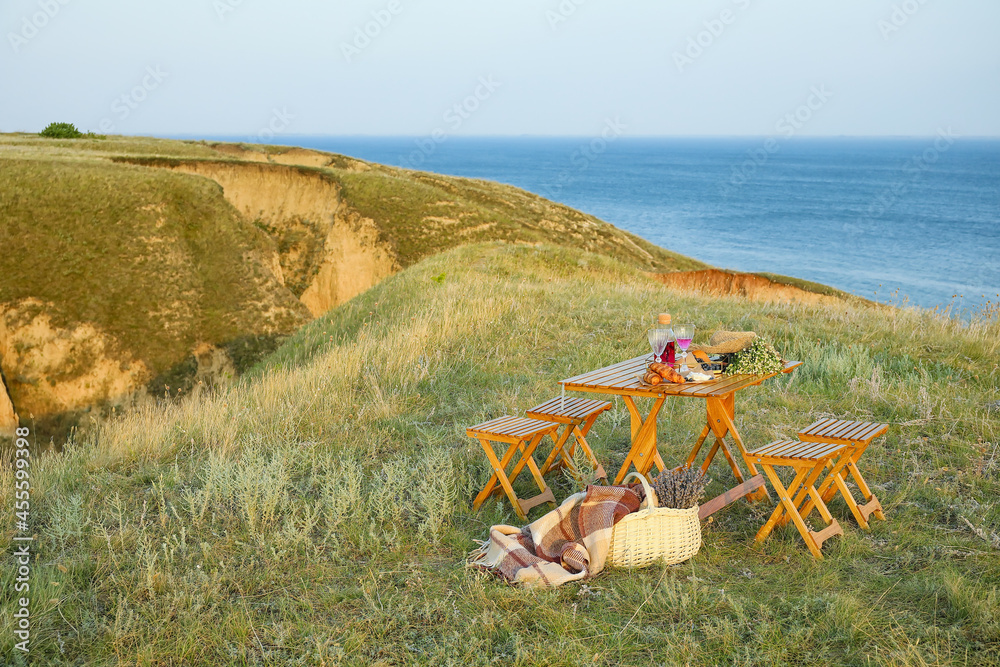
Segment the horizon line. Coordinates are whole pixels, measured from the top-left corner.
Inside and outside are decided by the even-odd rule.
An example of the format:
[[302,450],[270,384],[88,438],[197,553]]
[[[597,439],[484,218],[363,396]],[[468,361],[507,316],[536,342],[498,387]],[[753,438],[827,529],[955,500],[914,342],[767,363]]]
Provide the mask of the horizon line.
[[[261,137],[253,133],[242,133],[199,131],[182,131],[178,132],[150,133],[143,132],[104,135],[132,138],[163,138],[167,139],[213,137],[239,140],[244,143],[249,139],[265,139],[269,141],[279,141],[305,137],[317,137],[343,139],[414,139],[427,138],[428,134],[371,134],[363,133],[341,134],[320,132],[310,133],[280,133],[273,137]],[[782,141],[830,139],[875,139],[888,140],[933,138],[938,134],[824,134],[787,136],[771,134],[636,134],[619,137],[615,140],[658,139],[765,139],[774,138]],[[520,133],[516,134],[469,134],[445,135],[447,139],[594,139],[594,134],[544,134]],[[1000,140],[1000,135],[979,134],[975,135],[956,135],[957,140]],[[40,133],[22,130],[0,131],[0,135],[37,135]],[[264,140],[250,143],[265,143]]]

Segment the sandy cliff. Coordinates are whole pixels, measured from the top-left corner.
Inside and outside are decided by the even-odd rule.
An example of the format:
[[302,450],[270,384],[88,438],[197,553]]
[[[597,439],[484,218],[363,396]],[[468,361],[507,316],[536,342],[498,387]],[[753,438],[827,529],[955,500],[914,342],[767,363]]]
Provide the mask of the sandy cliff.
[[[271,265],[278,280],[295,294],[315,317],[361,293],[400,269],[392,248],[379,239],[379,231],[374,222],[348,209],[341,199],[338,184],[318,173],[307,172],[287,166],[252,163],[198,162],[190,161],[172,166],[174,170],[211,179],[222,186],[225,198],[246,218],[253,222],[275,239],[278,249]],[[315,163],[315,154],[310,151],[298,151],[293,158],[311,157],[306,163]]]
[[[33,299],[28,299],[17,303],[0,306],[0,361],[6,381],[14,391],[18,407],[23,413],[41,417],[48,415],[81,411],[98,404],[119,404],[129,401],[150,378],[150,371],[144,363],[132,357],[113,336],[89,323],[60,326],[54,323],[49,313],[55,306]],[[10,426],[13,409],[6,387],[0,398],[0,436]]]
[[[14,407],[9,397],[6,386],[0,373],[0,438],[12,438],[15,434],[15,429],[19,426],[18,418],[14,410]],[[0,359],[0,366],[2,366],[2,359]]]
[[691,290],[700,293],[715,296],[737,296],[757,301],[798,303],[807,304],[823,304],[838,301],[837,297],[809,291],[795,286],[777,282],[766,277],[750,273],[731,272],[714,269],[653,274],[656,279],[670,288]]

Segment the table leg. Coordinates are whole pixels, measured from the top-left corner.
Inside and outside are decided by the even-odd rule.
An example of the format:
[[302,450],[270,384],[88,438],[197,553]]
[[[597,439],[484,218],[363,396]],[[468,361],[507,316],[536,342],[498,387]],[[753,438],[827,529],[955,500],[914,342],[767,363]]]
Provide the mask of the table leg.
[[[718,441],[737,479],[743,482],[743,477],[734,458],[725,442],[725,438],[728,434],[732,438],[749,470],[751,477],[760,474],[754,464],[746,455],[747,451],[734,422],[735,402],[735,395],[731,394],[724,398],[707,398],[706,401],[710,426]],[[770,497],[765,487],[761,487],[750,496],[753,500],[762,500]]]
[[645,475],[655,462],[662,472],[665,466],[658,452],[656,444],[656,418],[665,401],[666,396],[661,396],[656,399],[650,412],[647,417],[643,420],[632,396],[624,396],[623,398],[632,418],[632,442],[630,450],[620,470],[615,479],[614,484],[620,484],[628,472],[630,466],[634,465],[637,471]]
[[685,466],[689,468],[693,465],[700,450],[707,437],[711,431],[710,427],[707,422],[686,461]]

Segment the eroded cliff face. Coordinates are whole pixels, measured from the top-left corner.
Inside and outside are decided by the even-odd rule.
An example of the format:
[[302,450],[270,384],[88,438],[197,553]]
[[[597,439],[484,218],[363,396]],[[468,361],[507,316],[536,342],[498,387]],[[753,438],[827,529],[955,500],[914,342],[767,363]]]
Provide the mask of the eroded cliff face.
[[[8,393],[1,373],[0,375],[0,438],[14,438],[16,429],[19,425],[19,421]],[[0,367],[2,367],[2,359],[0,359]]]
[[[0,361],[7,384],[5,396],[26,416],[25,410],[38,417],[47,415],[80,411],[95,405],[120,404],[131,400],[150,378],[150,371],[143,362],[136,360],[109,335],[88,322],[61,326],[55,323],[52,314],[55,306],[35,299],[27,299],[16,303],[0,305]],[[0,427],[3,423],[4,396],[0,396]]]
[[838,301],[837,297],[815,293],[794,286],[776,282],[763,276],[747,273],[730,272],[714,269],[654,274],[655,278],[667,286],[679,289],[688,289],[699,293],[717,296],[738,296],[757,301],[811,304],[831,303]]
[[392,248],[379,240],[379,232],[374,222],[351,211],[343,204],[337,184],[321,175],[282,165],[250,163],[202,162],[191,161],[173,165],[174,170],[209,178],[222,185],[224,197],[243,215],[275,239],[278,250],[269,265],[277,280],[294,293],[315,317],[361,293],[400,269]]

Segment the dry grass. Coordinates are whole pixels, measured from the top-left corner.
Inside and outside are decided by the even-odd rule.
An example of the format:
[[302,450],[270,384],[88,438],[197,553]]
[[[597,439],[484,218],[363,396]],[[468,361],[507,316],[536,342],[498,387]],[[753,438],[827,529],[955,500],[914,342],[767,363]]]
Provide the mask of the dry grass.
[[[1000,412],[996,411],[1000,325],[992,318],[966,324],[925,313],[846,304],[836,308],[753,303],[669,291],[623,263],[560,249],[493,244],[455,249],[420,263],[300,330],[271,358],[234,386],[167,405],[150,405],[104,423],[85,440],[34,462],[32,518],[39,538],[33,585],[33,664],[513,664],[517,665],[726,664],[989,665],[1000,661],[1000,551],[989,540],[1000,531]],[[779,530],[762,548],[751,541],[770,508],[736,503],[705,528],[705,547],[692,561],[677,567],[605,572],[597,580],[552,591],[521,591],[464,568],[464,556],[491,523],[517,521],[507,504],[494,501],[472,514],[469,499],[491,471],[463,428],[484,419],[518,412],[556,393],[555,380],[642,352],[648,312],[665,308],[698,324],[703,337],[717,327],[764,332],[788,356],[806,362],[795,374],[739,395],[738,424],[751,445],[793,433],[819,415],[877,419],[894,425],[866,454],[865,469],[890,518],[866,533],[853,526],[842,504],[833,503],[847,534],[828,543],[824,562],[814,563],[794,530]],[[679,458],[702,425],[701,405],[677,400],[663,411],[659,433],[667,461]],[[628,413],[618,404],[597,423],[589,440],[610,473],[628,449]],[[3,655],[11,655],[11,562],[5,555],[2,589]],[[0,472],[3,506],[11,505],[11,473]],[[566,497],[575,482],[552,476],[558,498]],[[708,494],[732,481],[720,466]]]

